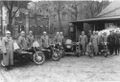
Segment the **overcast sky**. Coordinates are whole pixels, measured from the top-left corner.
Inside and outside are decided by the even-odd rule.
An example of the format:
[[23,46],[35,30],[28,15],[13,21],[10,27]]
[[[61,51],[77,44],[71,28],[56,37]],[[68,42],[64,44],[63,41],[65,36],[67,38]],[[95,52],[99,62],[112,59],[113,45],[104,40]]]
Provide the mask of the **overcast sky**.
[[[90,0],[32,0],[32,1],[90,1]],[[119,0],[109,0],[109,1],[119,1]],[[94,0],[94,1],[102,1],[102,0]],[[93,1],[93,0],[92,1]]]

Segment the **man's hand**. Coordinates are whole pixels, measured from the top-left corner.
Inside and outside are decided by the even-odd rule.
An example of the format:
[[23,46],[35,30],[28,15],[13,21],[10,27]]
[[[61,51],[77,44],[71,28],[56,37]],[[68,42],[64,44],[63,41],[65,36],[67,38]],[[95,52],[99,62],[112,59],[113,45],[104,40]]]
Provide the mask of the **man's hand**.
[[2,53],[5,55],[7,55],[7,53]]
[[3,54],[3,52],[4,51],[0,50],[0,54]]

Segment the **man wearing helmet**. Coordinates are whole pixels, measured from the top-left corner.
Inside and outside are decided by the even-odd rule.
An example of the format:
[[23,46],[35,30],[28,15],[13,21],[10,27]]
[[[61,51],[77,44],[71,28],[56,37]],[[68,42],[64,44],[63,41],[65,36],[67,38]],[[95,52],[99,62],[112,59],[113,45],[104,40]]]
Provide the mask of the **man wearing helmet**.
[[93,31],[93,35],[91,36],[90,41],[92,43],[93,47],[93,51],[96,56],[98,53],[98,49],[99,51],[98,47],[99,39],[97,33],[98,32]]
[[59,41],[60,33],[58,32],[56,32],[56,34],[54,38],[54,43],[59,43]]
[[64,41],[64,39],[63,32],[60,32],[60,42],[63,43]]
[[83,30],[80,36],[79,35],[79,40],[80,44],[82,47],[82,53],[85,55],[87,43],[88,41],[87,36],[86,36],[84,31]]
[[34,41],[34,39],[33,32],[31,31],[29,31],[29,36],[28,34],[27,39],[28,47],[31,47]]
[[19,38],[18,39],[18,45],[19,45],[21,49],[27,49],[28,48],[27,45],[27,41],[25,37],[25,32],[23,30],[20,34]]
[[13,58],[14,60],[13,55],[13,49],[14,49],[13,45],[13,41],[11,37],[11,32],[10,31],[6,31],[6,35],[7,36],[3,37],[2,41],[2,45],[3,59],[2,64],[6,69],[7,71],[11,66],[15,65],[14,64]]
[[49,37],[45,31],[44,31],[42,36],[41,37],[42,47],[44,48],[48,48],[49,46]]

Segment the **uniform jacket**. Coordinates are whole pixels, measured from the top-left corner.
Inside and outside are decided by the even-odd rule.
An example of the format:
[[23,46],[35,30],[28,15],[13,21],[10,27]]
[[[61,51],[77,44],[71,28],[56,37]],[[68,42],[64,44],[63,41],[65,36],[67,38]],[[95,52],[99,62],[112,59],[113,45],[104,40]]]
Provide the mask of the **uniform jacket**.
[[13,56],[14,58],[13,53],[14,47],[13,46],[13,42],[12,38],[10,38],[4,37],[2,40],[2,52],[4,53],[3,56],[3,63],[5,66],[12,65],[13,65]]

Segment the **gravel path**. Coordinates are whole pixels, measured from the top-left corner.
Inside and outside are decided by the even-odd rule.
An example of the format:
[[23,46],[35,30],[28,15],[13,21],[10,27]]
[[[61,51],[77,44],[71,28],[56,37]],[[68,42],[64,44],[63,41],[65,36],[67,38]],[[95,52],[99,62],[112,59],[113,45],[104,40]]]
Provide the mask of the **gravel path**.
[[27,65],[16,67],[13,69],[9,71],[5,71],[2,69],[0,69],[0,82],[87,82],[85,81],[89,82],[106,81],[120,81],[120,56],[113,56],[106,58],[98,56],[98,57],[91,58],[84,56],[78,58],[73,56],[69,56],[71,57],[66,57],[62,58],[59,62],[50,61],[46,61],[46,63],[42,65],[36,65],[33,63],[29,63],[31,64]]

